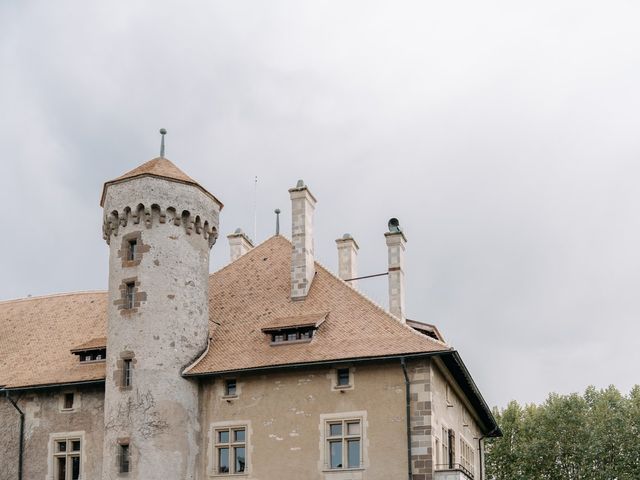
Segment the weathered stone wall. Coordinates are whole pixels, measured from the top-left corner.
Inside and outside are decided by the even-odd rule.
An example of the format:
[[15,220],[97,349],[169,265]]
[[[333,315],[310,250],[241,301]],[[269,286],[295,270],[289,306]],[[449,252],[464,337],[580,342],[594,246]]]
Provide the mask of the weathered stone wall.
[[[82,439],[81,452],[82,479],[101,479],[103,438],[103,387],[86,387],[78,388],[41,390],[13,395],[25,416],[24,460],[23,458],[24,480],[53,480],[52,439],[56,436],[65,437],[68,432]],[[0,404],[0,431],[9,433],[8,438],[3,436],[0,442],[0,480],[17,480],[19,414],[3,397]],[[62,410],[62,395],[68,392],[74,392],[74,409],[67,411]]]
[[17,479],[18,465],[19,439],[19,431],[20,417],[18,412],[4,396],[4,394],[0,394],[0,480],[13,480]]
[[[352,370],[352,388],[341,391],[335,387],[336,371],[326,368],[237,376],[238,398],[225,398],[223,379],[202,380],[202,454],[199,468],[203,478],[212,473],[215,466],[214,449],[215,425],[225,422],[230,425],[248,425],[248,479],[363,480],[407,479],[407,457],[404,377],[399,361],[382,364],[356,365]],[[327,419],[333,414],[347,414],[363,418],[363,468],[349,471],[327,471],[322,430]],[[292,348],[287,345],[273,348]]]
[[[196,477],[196,457],[199,447],[198,384],[180,377],[181,371],[205,350],[209,335],[208,302],[209,253],[218,228],[219,205],[197,188],[156,178],[144,177],[109,186],[105,198],[105,232],[110,248],[107,344],[107,371],[105,405],[105,431],[103,480],[116,479],[120,476],[118,458],[122,442],[130,444],[131,464],[130,479],[170,479],[191,480]],[[132,262],[126,259],[127,244],[120,239],[135,233],[145,250],[138,250],[139,256]],[[127,281],[135,281],[134,308],[127,308],[122,288]],[[132,359],[131,386],[123,386],[123,369],[125,359]]]

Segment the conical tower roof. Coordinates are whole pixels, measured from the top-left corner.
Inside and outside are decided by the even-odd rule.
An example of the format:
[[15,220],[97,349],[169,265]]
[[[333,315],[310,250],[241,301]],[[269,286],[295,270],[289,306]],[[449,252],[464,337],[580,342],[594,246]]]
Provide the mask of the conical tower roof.
[[105,182],[101,197],[100,205],[103,206],[107,187],[110,185],[120,183],[134,178],[146,176],[161,178],[171,181],[192,185],[198,188],[219,204],[222,210],[223,205],[217,198],[198,183],[181,170],[173,163],[169,160],[163,157],[157,157],[110,181]]

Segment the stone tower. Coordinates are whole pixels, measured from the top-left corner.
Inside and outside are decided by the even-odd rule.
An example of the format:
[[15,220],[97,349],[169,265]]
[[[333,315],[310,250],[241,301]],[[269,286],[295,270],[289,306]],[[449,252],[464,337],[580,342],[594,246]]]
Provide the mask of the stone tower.
[[105,431],[103,457],[103,480],[127,477],[131,479],[195,479],[199,437],[198,384],[181,377],[182,370],[206,350],[209,338],[208,297],[209,255],[217,237],[219,212],[223,204],[164,157],[159,157],[104,185],[101,201],[104,212],[103,235],[110,248],[105,407]]

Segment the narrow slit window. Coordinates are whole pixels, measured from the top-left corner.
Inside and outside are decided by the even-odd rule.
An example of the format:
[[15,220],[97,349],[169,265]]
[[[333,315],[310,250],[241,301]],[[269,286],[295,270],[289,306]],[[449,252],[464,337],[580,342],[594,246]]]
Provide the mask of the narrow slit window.
[[128,443],[120,444],[119,449],[120,449],[119,456],[120,457],[119,468],[120,473],[126,473],[130,472],[130,447]]
[[130,387],[132,384],[132,360],[130,359],[124,359],[123,362],[123,387]]
[[135,283],[133,282],[129,282],[125,284],[125,290],[126,288],[125,295],[125,308],[127,309],[131,309],[134,307],[135,297]]
[[138,245],[136,239],[133,239],[128,241],[127,256],[127,260],[130,261],[135,261],[136,259],[137,249]]

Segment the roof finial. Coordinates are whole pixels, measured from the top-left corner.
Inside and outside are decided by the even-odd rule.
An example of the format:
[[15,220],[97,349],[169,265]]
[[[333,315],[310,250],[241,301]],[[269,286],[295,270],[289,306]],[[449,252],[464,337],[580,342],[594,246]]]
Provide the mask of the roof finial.
[[279,217],[280,213],[281,213],[280,209],[276,208],[274,211],[274,212],[276,215],[276,235],[279,235],[280,230]]
[[164,128],[162,128],[158,131],[161,135],[161,140],[160,157],[163,158],[164,158],[165,150],[165,136],[167,132],[168,131]]

